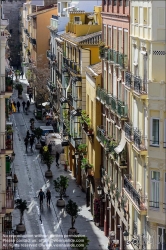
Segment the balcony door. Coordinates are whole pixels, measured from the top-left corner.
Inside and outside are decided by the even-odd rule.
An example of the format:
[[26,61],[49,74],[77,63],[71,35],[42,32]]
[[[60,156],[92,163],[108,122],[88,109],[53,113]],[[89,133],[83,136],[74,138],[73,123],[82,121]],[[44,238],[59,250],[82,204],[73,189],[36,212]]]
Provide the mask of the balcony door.
[[148,129],[147,124],[147,109],[144,109],[144,133],[145,145],[146,149],[147,147],[147,140],[148,138],[147,127]]
[[113,96],[116,97],[117,95],[117,78],[116,71],[114,68],[113,77]]
[[138,128],[138,109],[136,99],[133,99],[133,127],[134,129]]

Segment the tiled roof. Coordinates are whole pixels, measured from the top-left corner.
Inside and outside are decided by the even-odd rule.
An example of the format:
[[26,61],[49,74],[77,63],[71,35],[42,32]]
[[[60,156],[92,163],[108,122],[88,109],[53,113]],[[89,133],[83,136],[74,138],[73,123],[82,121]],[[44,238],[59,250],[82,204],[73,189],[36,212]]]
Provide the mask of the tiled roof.
[[99,63],[91,65],[88,66],[86,70],[86,71],[89,75],[93,77],[98,75],[102,74],[102,62],[99,62]]
[[93,37],[101,35],[102,31],[97,32],[93,33],[83,36],[76,37],[74,33],[69,33],[71,32],[65,33],[62,35],[61,36],[62,39],[69,41],[75,44],[77,44],[86,40],[90,38],[94,38]]
[[48,12],[48,11],[56,9],[56,7],[54,7],[52,8],[46,9],[41,11],[35,12],[29,15],[29,17],[34,17],[40,14],[42,14]]

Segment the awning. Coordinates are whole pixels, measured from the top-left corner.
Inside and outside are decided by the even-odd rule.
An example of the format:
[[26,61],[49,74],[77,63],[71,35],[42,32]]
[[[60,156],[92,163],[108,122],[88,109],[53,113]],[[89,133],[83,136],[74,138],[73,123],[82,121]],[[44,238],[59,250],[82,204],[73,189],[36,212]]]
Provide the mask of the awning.
[[126,143],[125,135],[125,131],[122,130],[121,139],[120,143],[119,144],[114,150],[118,155],[124,148]]

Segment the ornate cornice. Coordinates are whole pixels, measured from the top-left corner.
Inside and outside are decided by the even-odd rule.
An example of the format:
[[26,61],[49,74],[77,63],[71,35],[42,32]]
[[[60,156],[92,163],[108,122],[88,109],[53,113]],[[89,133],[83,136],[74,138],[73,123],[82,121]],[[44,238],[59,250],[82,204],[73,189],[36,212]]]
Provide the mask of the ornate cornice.
[[101,12],[102,19],[103,18],[111,18],[111,22],[113,20],[118,21],[116,20],[121,21],[125,22],[124,21],[124,20],[129,23],[130,19],[129,15],[125,15],[118,13],[117,14],[113,13],[105,12]]

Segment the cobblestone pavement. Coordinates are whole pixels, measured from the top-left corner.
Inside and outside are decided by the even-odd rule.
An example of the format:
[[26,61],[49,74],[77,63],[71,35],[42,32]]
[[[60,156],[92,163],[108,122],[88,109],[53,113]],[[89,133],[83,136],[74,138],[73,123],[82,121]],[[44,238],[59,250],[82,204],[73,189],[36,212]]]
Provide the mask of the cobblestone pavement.
[[[108,239],[104,235],[103,231],[95,225],[91,214],[86,206],[86,196],[77,185],[73,177],[70,172],[65,172],[63,166],[57,168],[54,161],[51,168],[53,174],[53,178],[47,179],[44,174],[47,168],[41,161],[38,150],[34,148],[32,153],[28,148],[28,153],[25,152],[24,138],[28,129],[30,130],[30,118],[34,117],[33,112],[35,108],[34,102],[32,101],[27,116],[23,111],[21,106],[21,113],[15,113],[11,116],[14,126],[14,151],[16,154],[13,166],[13,170],[16,174],[19,180],[15,198],[21,198],[27,200],[30,209],[24,215],[24,222],[26,226],[26,231],[24,235],[18,237],[15,249],[28,250],[54,250],[71,249],[68,243],[64,242],[64,238],[67,234],[71,224],[70,216],[65,213],[65,208],[58,208],[56,205],[57,196],[58,196],[53,187],[53,180],[60,175],[64,175],[69,177],[69,186],[67,189],[67,197],[65,198],[66,204],[69,199],[71,199],[76,202],[81,210],[76,220],[75,226],[80,235],[86,235],[90,241],[89,244],[88,249],[93,250],[106,250],[107,248]],[[51,191],[52,195],[50,207],[47,207],[46,201],[45,199],[43,207],[40,211],[37,195],[40,188],[46,191],[48,187]],[[14,209],[13,216],[13,228],[19,223],[19,212]],[[35,126],[37,127],[45,124],[43,121],[39,121],[35,119]],[[26,88],[28,87],[24,84],[23,100],[27,100]],[[15,89],[12,98],[13,100],[17,101],[17,92]],[[54,236],[54,240],[59,240],[59,242],[53,242],[52,236]],[[20,100],[21,104],[22,100]]]

